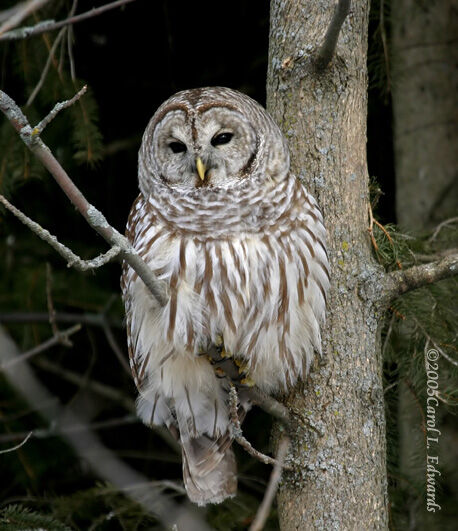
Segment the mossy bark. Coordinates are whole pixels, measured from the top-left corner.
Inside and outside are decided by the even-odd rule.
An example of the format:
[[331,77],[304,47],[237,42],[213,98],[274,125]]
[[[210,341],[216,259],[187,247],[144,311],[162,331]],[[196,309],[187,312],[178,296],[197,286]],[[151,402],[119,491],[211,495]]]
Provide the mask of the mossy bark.
[[[367,230],[369,198],[366,153],[367,75],[367,33],[369,4],[361,0],[352,3],[352,9],[343,26],[332,63],[322,72],[316,71],[314,57],[332,17],[335,3],[330,0],[315,2],[304,0],[272,0],[267,103],[269,110],[288,138],[291,150],[293,170],[318,200],[327,226],[332,286],[328,300],[327,321],[323,334],[323,359],[315,364],[306,382],[292,392],[286,400],[296,422],[289,458],[296,470],[292,473],[285,473],[278,497],[280,524],[283,530],[312,529],[385,529],[387,525],[387,498],[385,426],[379,335],[379,318],[382,313],[381,273],[373,258]],[[371,286],[370,290],[360,289],[362,285]]]

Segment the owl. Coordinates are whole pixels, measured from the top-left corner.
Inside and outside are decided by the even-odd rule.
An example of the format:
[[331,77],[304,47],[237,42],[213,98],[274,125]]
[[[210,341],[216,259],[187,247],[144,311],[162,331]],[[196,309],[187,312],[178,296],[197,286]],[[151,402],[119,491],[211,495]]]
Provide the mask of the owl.
[[[244,94],[227,88],[211,87],[179,92],[162,104],[150,121],[144,133],[138,159],[139,195],[132,206],[127,225],[127,237],[160,281],[167,303],[161,307],[134,271],[124,262],[121,282],[125,306],[130,363],[138,391],[137,412],[146,425],[165,425],[182,447],[184,485],[190,500],[200,505],[220,502],[235,495],[237,487],[236,465],[232,449],[233,431],[229,413],[227,380],[219,376],[204,353],[212,344],[222,345],[225,354],[243,366],[251,382],[269,394],[284,392],[307,374],[315,351],[321,352],[320,326],[324,318],[329,278],[323,219],[315,200],[290,170],[288,146],[284,136],[264,108]],[[240,407],[241,419],[250,406],[246,400]]]

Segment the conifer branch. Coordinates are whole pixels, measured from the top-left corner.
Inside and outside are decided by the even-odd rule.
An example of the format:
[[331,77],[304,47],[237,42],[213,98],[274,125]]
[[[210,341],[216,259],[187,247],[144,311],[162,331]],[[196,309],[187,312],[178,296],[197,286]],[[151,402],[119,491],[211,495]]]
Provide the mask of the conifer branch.
[[393,272],[387,274],[386,293],[389,300],[395,299],[400,295],[412,290],[420,288],[439,281],[448,278],[458,275],[458,252],[437,261],[429,263],[411,267],[407,269]]
[[[70,25],[98,16],[109,10],[122,6],[136,0],[118,0],[105,5],[74,16],[71,16],[66,19],[57,22],[53,20],[49,20],[43,21],[33,26],[23,27],[6,33],[0,32],[0,41],[13,40],[19,40],[24,39],[61,28]],[[39,0],[43,3],[50,0]]]
[[119,252],[118,247],[122,257],[132,268],[143,281],[153,296],[162,307],[167,303],[165,283],[159,281],[144,261],[138,254],[127,239],[108,223],[104,215],[91,204],[87,200],[68,175],[49,149],[43,142],[36,128],[32,128],[27,119],[15,102],[6,94],[0,90],[0,109],[7,117],[25,144],[47,169],[76,208],[83,216],[91,227],[99,233],[112,247],[114,252]]
[[335,10],[330,24],[328,28],[323,41],[317,53],[315,60],[315,65],[318,71],[324,70],[330,62],[334,54],[341,28],[350,10],[350,0],[339,0]]

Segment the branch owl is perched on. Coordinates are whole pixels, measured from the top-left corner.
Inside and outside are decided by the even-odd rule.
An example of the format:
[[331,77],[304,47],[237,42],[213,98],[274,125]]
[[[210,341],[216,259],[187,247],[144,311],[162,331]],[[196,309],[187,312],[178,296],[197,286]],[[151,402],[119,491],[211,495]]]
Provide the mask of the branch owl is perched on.
[[243,363],[250,378],[259,387],[269,393],[283,391],[306,375],[315,351],[321,351],[320,324],[323,320],[329,279],[323,220],[315,200],[290,171],[288,145],[278,127],[264,109],[249,97],[231,89],[212,87],[179,92],[161,105],[146,128],[139,154],[139,195],[132,207],[127,227],[128,238],[159,279],[166,283],[168,301],[164,308],[160,306],[131,268],[124,263],[122,286],[126,309],[129,352],[132,369],[139,392],[137,412],[146,424],[166,425],[182,446],[184,481],[189,498],[200,505],[220,502],[236,493],[236,465],[231,446],[232,436],[228,410],[228,389],[226,380],[217,377],[208,359],[200,354],[212,343],[223,343],[225,351]]

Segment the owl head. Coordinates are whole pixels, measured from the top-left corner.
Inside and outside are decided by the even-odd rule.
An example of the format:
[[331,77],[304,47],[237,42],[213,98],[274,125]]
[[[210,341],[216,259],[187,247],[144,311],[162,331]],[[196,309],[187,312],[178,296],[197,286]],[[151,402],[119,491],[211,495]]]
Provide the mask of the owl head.
[[162,104],[149,122],[144,134],[139,155],[139,182],[142,193],[148,196],[159,183],[181,192],[203,193],[207,190],[226,189],[241,186],[248,180],[275,182],[285,177],[289,169],[289,153],[286,141],[278,127],[263,107],[247,96],[237,91],[221,87],[209,87],[179,92]]

